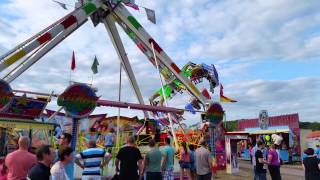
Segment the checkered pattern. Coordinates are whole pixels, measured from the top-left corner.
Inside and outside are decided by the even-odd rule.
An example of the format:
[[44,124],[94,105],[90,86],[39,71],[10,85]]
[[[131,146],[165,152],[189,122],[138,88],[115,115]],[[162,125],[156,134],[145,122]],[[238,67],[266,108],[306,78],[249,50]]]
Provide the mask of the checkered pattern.
[[163,174],[163,180],[174,180],[174,177],[173,168],[168,168],[170,169],[165,170]]

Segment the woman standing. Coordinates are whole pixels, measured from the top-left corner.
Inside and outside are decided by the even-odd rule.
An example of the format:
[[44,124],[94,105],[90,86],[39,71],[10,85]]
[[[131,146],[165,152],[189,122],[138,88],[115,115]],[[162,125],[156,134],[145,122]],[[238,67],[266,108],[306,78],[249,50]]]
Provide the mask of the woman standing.
[[275,144],[272,144],[270,147],[268,154],[268,167],[272,180],[281,180],[280,167],[280,158],[278,153],[276,149],[275,148]]
[[194,145],[192,144],[189,145],[190,155],[190,172],[192,179],[192,180],[196,180],[197,179],[196,174],[195,158],[195,154]]
[[182,142],[182,147],[180,151],[180,158],[179,162],[180,166],[180,180],[184,180],[185,172],[189,180],[191,180],[191,175],[190,170],[191,166],[190,161],[190,152],[187,147],[186,142]]
[[318,180],[320,176],[320,159],[317,158],[314,154],[314,149],[310,148],[309,148],[304,152],[307,156],[303,161],[303,167],[305,170],[305,179],[308,180]]

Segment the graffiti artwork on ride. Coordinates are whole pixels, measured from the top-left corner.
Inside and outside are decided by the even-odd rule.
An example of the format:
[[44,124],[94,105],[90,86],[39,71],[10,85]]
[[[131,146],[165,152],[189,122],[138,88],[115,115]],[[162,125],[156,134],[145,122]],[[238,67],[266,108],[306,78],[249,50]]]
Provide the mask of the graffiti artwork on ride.
[[269,121],[268,112],[265,110],[261,110],[259,114],[259,117],[258,124],[261,129],[268,129],[269,125]]
[[70,116],[74,118],[82,118],[86,117],[91,114],[94,110],[97,104],[98,97],[96,95],[94,90],[89,86],[85,84],[81,83],[77,83],[70,86],[58,97],[58,101],[57,102],[59,106],[63,106],[66,113]]
[[224,112],[223,108],[222,107],[219,103],[216,102],[211,104],[210,105],[206,113],[205,114],[205,118],[215,126],[216,126],[223,120]]
[[10,105],[13,99],[13,97],[14,95],[10,86],[6,81],[2,80],[0,80],[0,112],[5,111]]

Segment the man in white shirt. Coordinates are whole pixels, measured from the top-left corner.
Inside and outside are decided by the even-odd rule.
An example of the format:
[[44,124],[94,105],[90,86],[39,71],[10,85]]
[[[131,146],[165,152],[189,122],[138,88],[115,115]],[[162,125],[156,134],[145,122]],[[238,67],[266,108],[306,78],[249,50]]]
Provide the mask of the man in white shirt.
[[58,157],[59,155],[59,161],[56,162],[52,167],[50,171],[50,172],[52,176],[52,180],[70,180],[66,172],[65,167],[65,166],[73,160],[72,152],[73,152],[72,148],[68,147],[63,147],[59,148]]

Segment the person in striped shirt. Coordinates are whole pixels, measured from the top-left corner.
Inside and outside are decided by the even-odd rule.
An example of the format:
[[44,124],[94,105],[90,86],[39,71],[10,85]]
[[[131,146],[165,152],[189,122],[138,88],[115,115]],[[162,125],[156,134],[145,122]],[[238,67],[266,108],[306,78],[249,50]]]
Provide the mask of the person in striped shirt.
[[90,140],[88,144],[88,149],[85,150],[76,156],[76,162],[78,162],[83,170],[82,175],[82,180],[101,180],[101,167],[103,167],[109,162],[110,158],[109,154],[103,149],[102,148],[98,148],[96,147],[96,143],[94,140]]

